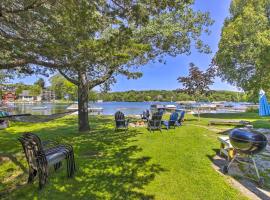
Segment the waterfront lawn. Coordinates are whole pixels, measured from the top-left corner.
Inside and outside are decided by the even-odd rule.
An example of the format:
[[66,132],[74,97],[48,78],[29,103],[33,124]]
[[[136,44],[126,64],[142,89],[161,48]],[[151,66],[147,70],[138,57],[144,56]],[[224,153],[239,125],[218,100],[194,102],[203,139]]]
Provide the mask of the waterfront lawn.
[[[90,117],[92,131],[88,133],[78,133],[76,116],[69,116],[46,123],[12,123],[10,128],[0,131],[0,196],[9,199],[115,199],[210,199],[246,199],[237,190],[231,187],[225,177],[217,173],[212,167],[211,159],[216,153],[219,146],[216,133],[203,127],[212,116],[203,116],[200,122],[193,120],[197,117],[189,115],[183,126],[178,128],[167,131],[150,133],[144,128],[131,128],[127,133],[114,131],[113,117]],[[37,134],[43,139],[50,139],[66,143],[73,144],[78,169],[74,178],[70,179],[66,178],[65,169],[51,174],[49,180],[50,181],[42,191],[38,191],[38,183],[31,185],[25,184],[27,177],[27,165],[20,145],[16,138],[24,132],[32,132]],[[268,120],[257,117],[254,122],[260,120],[267,124]]]

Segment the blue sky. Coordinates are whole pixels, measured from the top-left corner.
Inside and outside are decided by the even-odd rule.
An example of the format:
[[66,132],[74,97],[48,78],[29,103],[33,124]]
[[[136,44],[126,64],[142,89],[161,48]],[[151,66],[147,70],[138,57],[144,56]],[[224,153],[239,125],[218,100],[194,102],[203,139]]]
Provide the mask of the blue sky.
[[[155,63],[151,63],[141,68],[141,70],[143,73],[143,77],[139,79],[135,80],[128,80],[123,76],[117,76],[117,83],[112,87],[112,91],[140,90],[158,89],[171,90],[176,89],[181,87],[176,79],[180,76],[184,76],[188,74],[188,66],[190,62],[195,63],[201,69],[206,69],[209,65],[213,56],[218,49],[218,44],[224,20],[229,14],[229,10],[230,0],[195,0],[195,8],[202,11],[206,11],[210,12],[211,17],[216,22],[210,27],[211,33],[209,36],[203,36],[203,40],[211,47],[212,53],[210,54],[201,54],[193,50],[190,56],[180,55],[176,57],[166,57],[166,64]],[[211,88],[219,90],[238,90],[234,87],[233,86],[221,81],[219,78],[216,78],[214,83]],[[29,84],[34,82],[39,77],[35,76],[31,76],[23,79],[17,79],[13,82],[17,82],[21,81]]]

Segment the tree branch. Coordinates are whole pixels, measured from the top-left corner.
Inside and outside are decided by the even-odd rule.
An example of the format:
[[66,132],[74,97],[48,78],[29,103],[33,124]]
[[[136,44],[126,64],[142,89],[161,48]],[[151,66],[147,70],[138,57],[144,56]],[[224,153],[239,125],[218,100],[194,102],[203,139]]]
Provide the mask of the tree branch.
[[89,88],[91,89],[98,85],[99,85],[105,82],[112,76],[115,71],[115,70],[114,68],[110,68],[106,74],[100,78],[92,81],[89,83]]
[[5,63],[1,63],[0,61],[0,69],[10,69],[26,65],[31,65],[29,64],[37,65],[54,69],[64,68],[62,67],[68,66],[68,64],[62,64],[54,62],[49,62],[36,59],[32,58],[24,58],[20,59],[19,59]]
[[5,14],[3,13],[15,14],[21,12],[23,12],[29,10],[34,9],[41,6],[42,4],[46,3],[47,0],[41,1],[39,3],[39,0],[36,0],[34,1],[30,4],[20,9],[2,9],[1,7],[0,13],[0,17],[1,17]]
[[78,86],[79,82],[77,80],[73,79],[66,75],[63,71],[59,69],[60,70],[58,70],[61,75],[69,81],[74,84]]
[[9,69],[21,66],[28,64],[28,62],[24,59],[21,59],[7,63],[0,63],[0,68],[3,69]]

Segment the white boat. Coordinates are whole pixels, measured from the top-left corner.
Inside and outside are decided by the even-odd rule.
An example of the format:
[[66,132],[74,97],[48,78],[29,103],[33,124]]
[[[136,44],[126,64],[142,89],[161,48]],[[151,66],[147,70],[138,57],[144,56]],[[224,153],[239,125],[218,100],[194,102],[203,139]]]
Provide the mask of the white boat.
[[215,109],[217,106],[214,104],[199,104],[199,106],[198,107],[206,109]]
[[38,106],[36,107],[32,107],[32,110],[45,110],[49,108],[46,106]]
[[[103,108],[101,107],[90,107],[89,106],[88,111],[93,112],[98,112],[98,113],[103,111]],[[68,107],[66,109],[71,111],[74,110],[74,111],[78,110],[78,104],[73,104]]]
[[174,105],[165,105],[165,110],[171,110],[169,111],[176,110],[176,106]]
[[163,105],[159,104],[153,104],[150,106],[150,110],[152,113],[156,112],[161,112],[159,111],[163,112],[165,109],[165,107]]

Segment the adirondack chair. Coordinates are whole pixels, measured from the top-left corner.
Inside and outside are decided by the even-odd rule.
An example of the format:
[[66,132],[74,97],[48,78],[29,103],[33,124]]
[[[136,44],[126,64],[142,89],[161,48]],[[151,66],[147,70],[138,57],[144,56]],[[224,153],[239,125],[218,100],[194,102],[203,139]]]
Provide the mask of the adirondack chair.
[[150,113],[148,109],[144,111],[143,112],[141,116],[141,119],[146,120],[148,120],[150,116]]
[[148,129],[150,132],[156,130],[162,131],[161,130],[161,126],[162,114],[163,113],[157,112],[152,115],[151,119],[148,120]]
[[125,119],[125,115],[120,111],[117,111],[115,114],[115,130],[121,129],[125,129],[125,133],[128,129],[129,119]]
[[179,126],[183,125],[182,124],[182,122],[184,122],[185,113],[187,112],[183,111],[182,111],[178,120],[177,121],[176,125]]
[[55,170],[59,169],[61,165],[63,160],[66,160],[67,164],[67,177],[73,177],[75,170],[75,163],[73,150],[72,146],[65,144],[59,144],[53,141],[41,142],[40,138],[36,135],[32,133],[26,133],[22,135],[24,136],[18,138],[21,143],[22,144],[29,168],[29,172],[28,183],[32,183],[37,175],[39,179],[39,189],[42,189],[48,181],[49,171],[49,167],[53,166]]
[[173,112],[170,116],[170,119],[167,121],[163,121],[163,123],[162,123],[166,128],[167,130],[172,127],[176,128],[175,127],[177,122],[178,117],[178,113],[177,112]]

